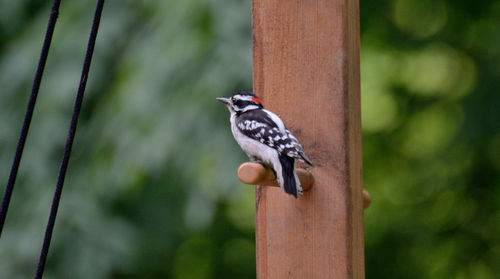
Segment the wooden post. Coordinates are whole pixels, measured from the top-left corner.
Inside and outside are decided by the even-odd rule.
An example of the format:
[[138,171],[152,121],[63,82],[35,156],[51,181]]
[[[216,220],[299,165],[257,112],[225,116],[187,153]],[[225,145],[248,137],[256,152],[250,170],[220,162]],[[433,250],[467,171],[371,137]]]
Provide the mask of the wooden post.
[[359,5],[357,0],[253,0],[254,92],[263,99],[265,107],[279,114],[304,147],[306,153],[316,166],[311,171],[314,177],[314,186],[297,199],[283,193],[279,188],[257,186],[256,191],[256,218],[257,274],[259,279],[303,278],[364,278],[364,254],[360,102],[359,67]]

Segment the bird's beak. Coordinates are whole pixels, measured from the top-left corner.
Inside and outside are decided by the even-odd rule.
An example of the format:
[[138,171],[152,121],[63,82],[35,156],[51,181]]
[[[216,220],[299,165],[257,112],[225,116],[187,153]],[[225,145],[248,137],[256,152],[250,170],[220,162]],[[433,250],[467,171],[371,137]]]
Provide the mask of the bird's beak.
[[230,101],[228,98],[218,97],[216,99],[221,102],[227,105],[231,102]]

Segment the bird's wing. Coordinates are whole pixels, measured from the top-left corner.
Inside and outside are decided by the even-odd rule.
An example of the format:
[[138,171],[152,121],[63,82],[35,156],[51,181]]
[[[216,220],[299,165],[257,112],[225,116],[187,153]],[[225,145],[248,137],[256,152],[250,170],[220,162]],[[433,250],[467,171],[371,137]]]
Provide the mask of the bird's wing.
[[305,154],[303,148],[296,138],[293,135],[288,129],[286,129],[286,133],[290,141],[293,145],[293,148],[286,149],[288,157],[289,156],[295,158],[310,165],[310,166],[314,166],[310,160]]
[[276,123],[266,112],[259,110],[253,110],[240,115],[237,119],[236,122],[238,128],[243,134],[268,146],[277,150],[282,154],[307,163],[313,165],[305,155],[302,147],[296,138],[291,134],[289,130],[285,128],[284,132],[282,132]]

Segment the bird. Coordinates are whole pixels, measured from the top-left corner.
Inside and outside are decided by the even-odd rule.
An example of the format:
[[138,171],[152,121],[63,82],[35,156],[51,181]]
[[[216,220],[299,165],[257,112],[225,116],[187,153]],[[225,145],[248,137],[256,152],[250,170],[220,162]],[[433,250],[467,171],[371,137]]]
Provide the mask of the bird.
[[252,162],[260,163],[273,169],[278,183],[281,189],[285,192],[297,198],[299,194],[303,194],[303,190],[295,170],[296,162],[301,161],[313,167],[312,161],[305,154],[302,146],[297,139],[288,129],[279,116],[268,110],[264,109],[263,102],[252,92],[244,91],[240,91],[229,98],[217,97],[216,99],[226,105],[230,113],[230,121],[232,133],[236,141]]

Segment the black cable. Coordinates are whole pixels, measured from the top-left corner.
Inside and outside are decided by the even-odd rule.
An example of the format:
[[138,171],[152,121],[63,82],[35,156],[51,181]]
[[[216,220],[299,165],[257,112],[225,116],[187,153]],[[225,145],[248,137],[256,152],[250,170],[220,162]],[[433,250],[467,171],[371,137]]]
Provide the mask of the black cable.
[[48,54],[55,26],[59,12],[60,0],[54,0],[52,6],[51,12],[48,23],[45,36],[35,76],[28,105],[26,111],[22,129],[19,138],[14,159],[11,168],[2,203],[0,213],[0,238],[3,229],[14,186],[16,180],[21,159],[29,129],[36,101]]
[[99,26],[104,0],[98,0],[94,16],[93,23],[88,43],[87,50],[83,66],[80,82],[75,101],[70,127],[69,129],[62,159],[57,183],[53,198],[50,214],[47,225],[43,245],[41,251],[36,275],[35,279],[41,279],[43,275],[44,270],[50,244],[55,221],[60,200],[66,173],[77,126],[78,120],[83,98],[92,57]]

